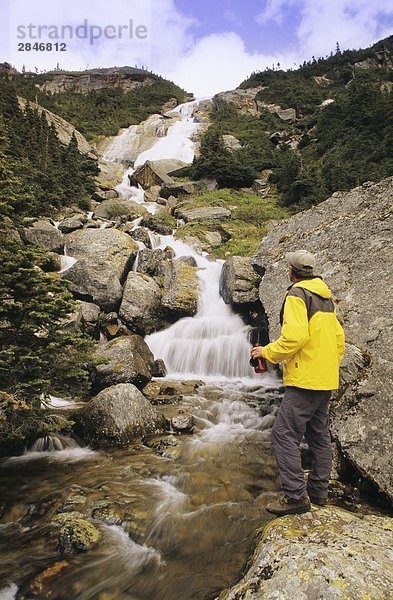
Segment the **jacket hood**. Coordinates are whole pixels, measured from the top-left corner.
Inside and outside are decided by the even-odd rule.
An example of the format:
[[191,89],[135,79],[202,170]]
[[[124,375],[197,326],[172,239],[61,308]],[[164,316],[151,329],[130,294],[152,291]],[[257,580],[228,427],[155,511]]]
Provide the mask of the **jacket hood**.
[[309,290],[309,291],[327,299],[332,296],[332,292],[323,280],[318,277],[311,279],[303,280],[298,282],[293,285],[294,288],[299,287]]

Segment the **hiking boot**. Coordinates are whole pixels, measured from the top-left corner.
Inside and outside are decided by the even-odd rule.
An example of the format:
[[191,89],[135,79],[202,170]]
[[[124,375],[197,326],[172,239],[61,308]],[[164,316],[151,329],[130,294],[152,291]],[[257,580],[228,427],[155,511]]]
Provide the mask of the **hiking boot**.
[[309,498],[307,494],[305,494],[299,499],[295,499],[291,498],[284,494],[284,495],[278,498],[277,500],[270,503],[266,506],[266,510],[271,513],[276,515],[281,516],[289,514],[299,514],[304,513],[310,511],[311,507]]
[[317,496],[309,494],[309,498],[312,504],[314,504],[320,506],[325,506],[327,501],[327,498],[319,496]]

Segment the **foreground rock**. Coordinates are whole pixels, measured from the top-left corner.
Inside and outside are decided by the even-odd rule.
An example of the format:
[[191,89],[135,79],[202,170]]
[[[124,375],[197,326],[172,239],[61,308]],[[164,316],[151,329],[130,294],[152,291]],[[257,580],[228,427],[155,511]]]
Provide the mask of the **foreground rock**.
[[154,360],[153,355],[143,338],[138,335],[132,335],[116,338],[105,344],[99,346],[95,354],[97,359],[103,361],[96,365],[93,377],[93,386],[97,390],[116,384],[125,383],[132,383],[140,388],[146,385],[151,379]]
[[253,556],[251,566],[243,579],[229,591],[222,592],[219,600],[275,600],[280,598],[336,600],[340,598],[389,599],[393,588],[393,575],[391,567],[393,556],[393,528],[390,518],[375,516],[366,516],[361,518],[336,507],[326,507],[301,515],[295,515],[273,520],[265,526]]
[[49,221],[43,220],[38,220],[29,227],[22,228],[19,232],[24,242],[43,249],[59,253],[63,252],[64,244],[64,239],[62,233],[53,225]]
[[81,438],[94,447],[104,447],[122,445],[148,434],[163,430],[165,426],[165,419],[150,403],[133,384],[118,384],[101,391],[87,406],[74,416],[77,423],[76,429]]
[[262,277],[256,273],[252,266],[249,258],[245,257],[233,256],[224,263],[221,275],[220,284],[220,293],[223,299],[226,304],[239,304],[256,302],[259,298],[258,288]]
[[137,273],[132,271],[128,275],[119,312],[120,317],[132,330],[142,334],[149,333],[154,329],[154,324],[155,318],[159,312],[161,299],[161,292],[159,287],[153,278],[141,273]]
[[388,303],[393,294],[393,286],[389,268],[393,261],[391,198],[393,194],[393,177],[376,184],[367,183],[347,193],[337,192],[330,199],[307,211],[298,214],[277,226],[263,240],[254,258],[259,272],[266,271],[260,286],[260,298],[269,318],[272,339],[279,333],[278,316],[284,292],[288,284],[285,254],[298,248],[306,248],[318,256],[318,273],[323,276],[336,295],[339,316],[342,320],[349,344],[342,370],[343,388],[331,407],[331,431],[343,454],[363,476],[374,482],[387,497],[393,500],[393,464],[389,459],[391,451],[391,434],[393,427],[393,354],[392,315],[388,308]]

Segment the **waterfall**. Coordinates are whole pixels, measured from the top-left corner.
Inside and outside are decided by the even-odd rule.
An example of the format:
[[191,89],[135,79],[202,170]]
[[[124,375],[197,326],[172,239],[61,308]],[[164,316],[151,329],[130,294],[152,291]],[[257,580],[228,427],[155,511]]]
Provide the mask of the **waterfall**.
[[76,448],[80,448],[79,444],[72,438],[58,434],[51,434],[38,438],[31,446],[26,452],[49,452],[67,450]]

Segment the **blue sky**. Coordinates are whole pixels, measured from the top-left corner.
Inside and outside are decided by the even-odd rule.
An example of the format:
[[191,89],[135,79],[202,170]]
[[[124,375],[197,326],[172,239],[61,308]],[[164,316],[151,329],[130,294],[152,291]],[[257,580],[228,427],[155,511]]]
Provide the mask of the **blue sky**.
[[[342,49],[366,47],[393,33],[393,0],[1,0],[0,41],[0,60],[10,62],[18,68],[42,71],[52,69],[59,63],[61,68],[78,70],[87,68],[129,65],[142,65],[174,81],[197,96],[209,96],[219,91],[233,89],[253,71],[279,64],[284,68],[293,68],[314,56],[324,56],[335,50],[337,41]],[[45,44],[40,48],[32,49],[35,43]],[[17,44],[31,44],[30,50]],[[57,44],[66,44],[63,52]]]

